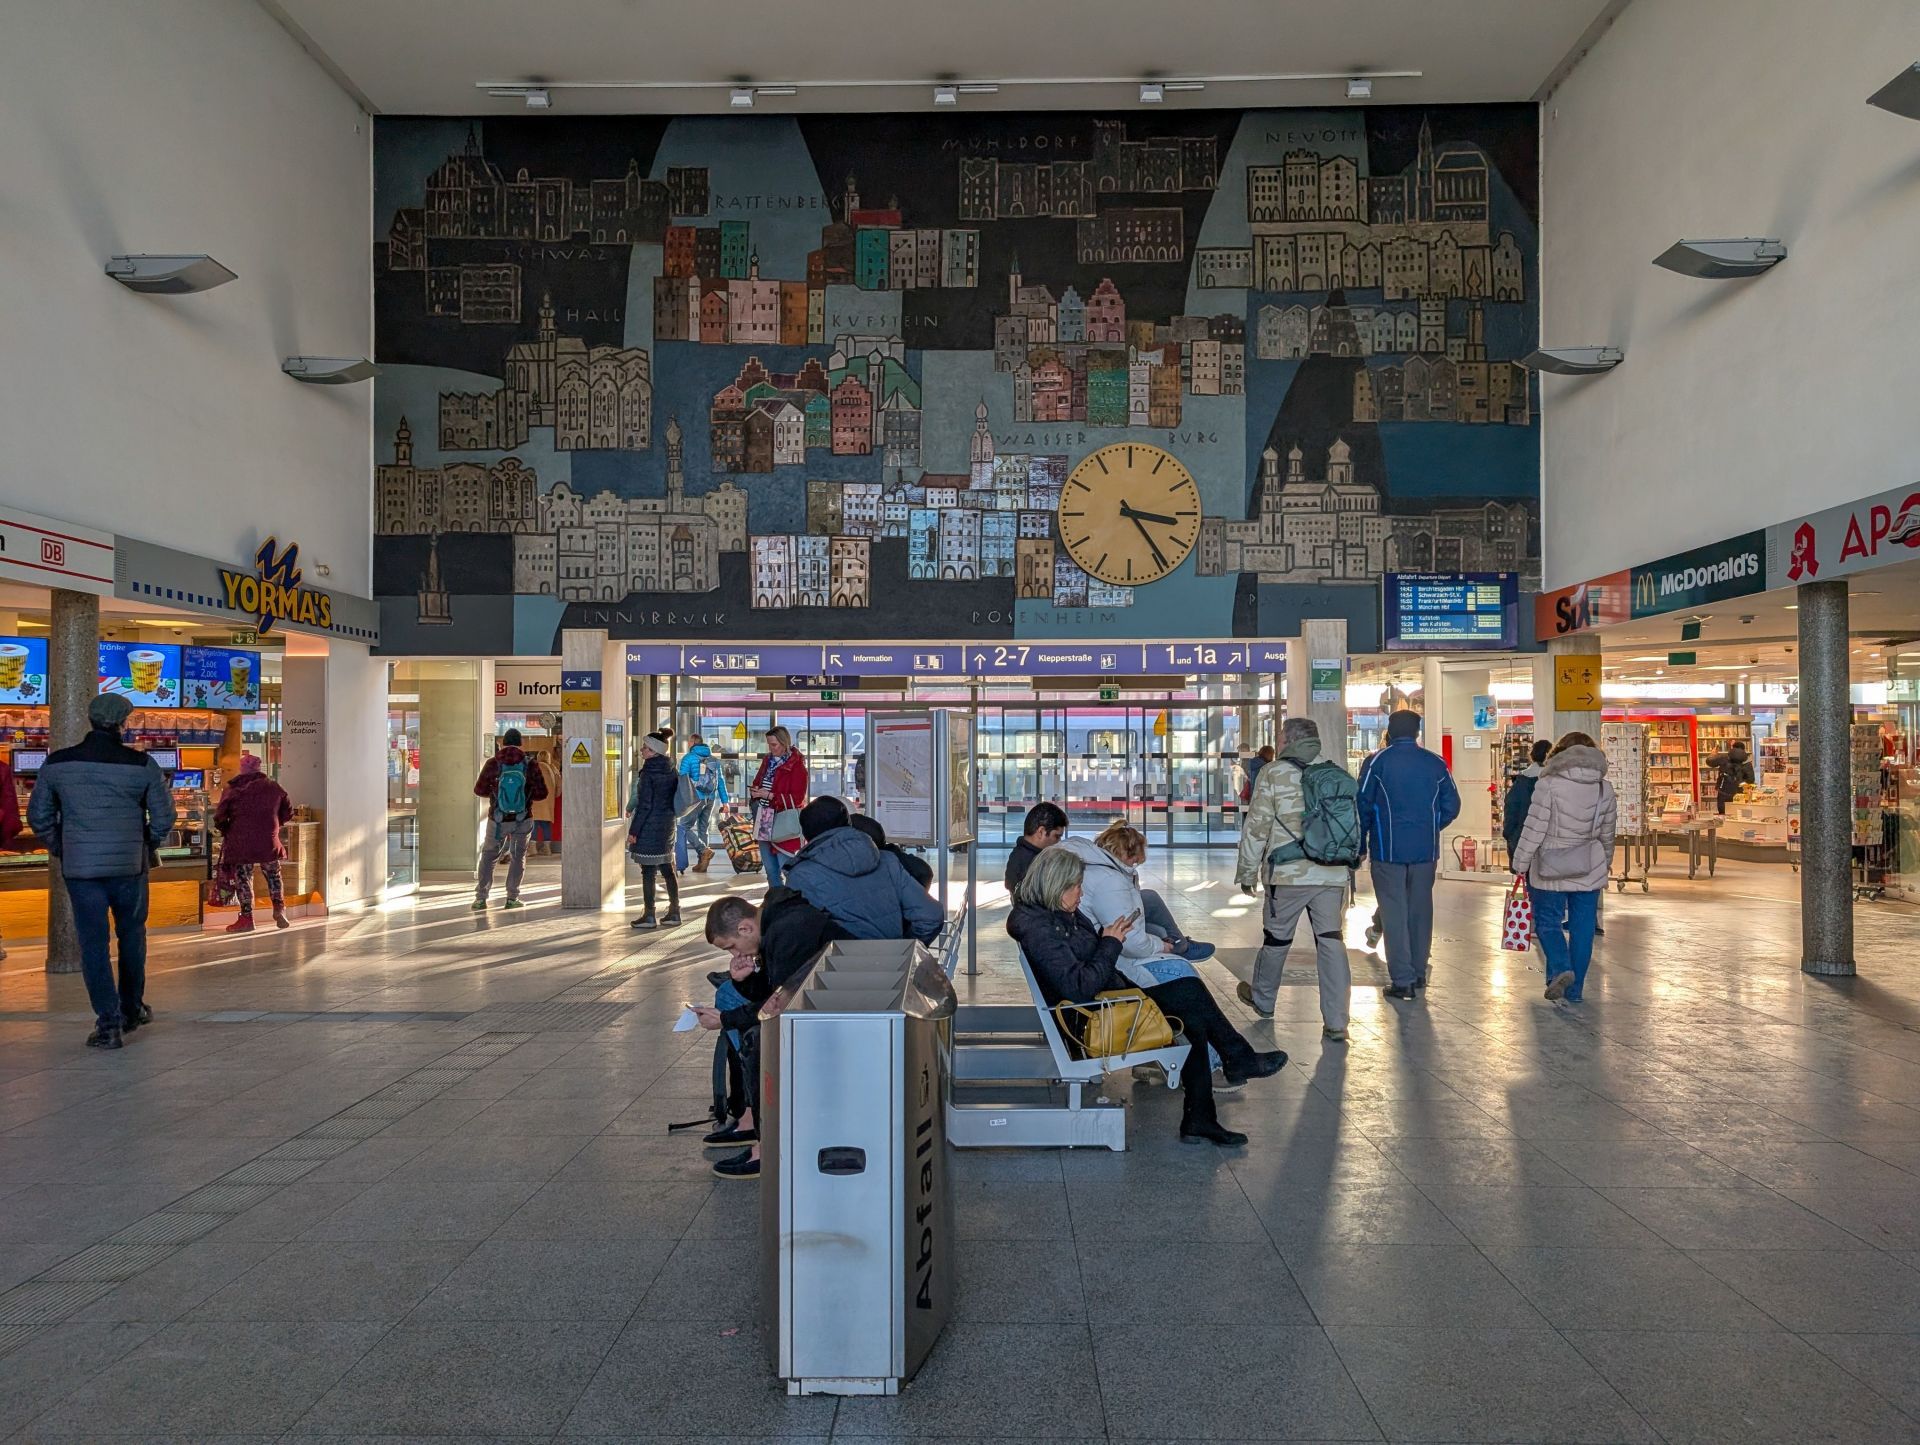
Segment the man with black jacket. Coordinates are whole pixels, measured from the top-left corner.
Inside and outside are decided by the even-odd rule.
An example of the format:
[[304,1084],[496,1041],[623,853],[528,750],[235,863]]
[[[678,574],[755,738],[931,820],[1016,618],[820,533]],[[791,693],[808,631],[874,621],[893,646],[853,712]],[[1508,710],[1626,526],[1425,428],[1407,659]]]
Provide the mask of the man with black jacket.
[[1016,842],[1008,858],[1004,880],[1009,895],[1013,894],[1027,870],[1040,852],[1058,842],[1065,836],[1068,826],[1067,814],[1056,803],[1042,802],[1030,808],[1024,818],[1022,836]]
[[757,1130],[760,1010],[764,1003],[832,943],[854,937],[791,887],[772,887],[760,908],[736,894],[720,898],[710,906],[704,930],[708,942],[730,954],[729,981],[741,1001],[731,1008],[692,1005],[702,1028],[738,1035],[748,1108],[731,1137],[717,1142],[747,1142],[751,1146],[741,1154],[717,1161],[712,1172],[725,1179],[753,1179],[759,1176],[760,1153]]

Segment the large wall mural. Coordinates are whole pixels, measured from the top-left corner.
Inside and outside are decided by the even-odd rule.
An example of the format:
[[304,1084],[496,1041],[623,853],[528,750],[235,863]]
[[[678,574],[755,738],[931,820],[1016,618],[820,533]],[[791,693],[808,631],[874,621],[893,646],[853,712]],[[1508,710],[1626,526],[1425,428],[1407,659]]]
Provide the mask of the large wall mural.
[[1515,570],[1538,582],[1538,394],[1519,362],[1537,341],[1536,121],[1532,106],[1174,113],[376,121],[376,580],[389,652],[550,654],[560,626],[597,626],[635,640],[1247,636],[1290,635],[1304,616],[1347,616],[1356,651],[1373,638],[1383,570]]

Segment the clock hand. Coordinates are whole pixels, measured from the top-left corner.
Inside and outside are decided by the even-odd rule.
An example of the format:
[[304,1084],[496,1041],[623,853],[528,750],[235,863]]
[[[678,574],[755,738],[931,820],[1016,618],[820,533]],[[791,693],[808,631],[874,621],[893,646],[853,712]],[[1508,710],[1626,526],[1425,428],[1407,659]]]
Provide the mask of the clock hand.
[[1175,517],[1160,513],[1148,512],[1135,510],[1123,501],[1120,509],[1121,515],[1128,518],[1154,522],[1171,526],[1178,526],[1178,521]]
[[1125,508],[1123,513],[1135,526],[1147,543],[1158,567],[1166,569],[1168,564],[1156,541],[1147,530],[1140,517],[1129,508]]

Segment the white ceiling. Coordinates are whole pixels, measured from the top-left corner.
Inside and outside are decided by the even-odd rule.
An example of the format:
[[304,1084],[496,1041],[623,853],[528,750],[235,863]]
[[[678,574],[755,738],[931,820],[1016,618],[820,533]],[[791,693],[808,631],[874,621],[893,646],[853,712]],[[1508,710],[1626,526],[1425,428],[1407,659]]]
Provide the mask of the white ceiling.
[[[1007,85],[998,95],[966,98],[963,109],[1082,109],[1137,104],[1137,78],[1414,69],[1422,78],[1377,81],[1375,104],[1520,101],[1533,97],[1603,17],[1618,13],[1627,0],[940,0],[779,0],[734,0],[729,6],[655,0],[258,0],[372,109],[393,114],[525,114],[521,101],[492,99],[474,87],[481,81],[797,82],[903,80],[911,86],[814,90],[759,101],[757,112],[928,110],[930,80],[1116,77],[1119,84]],[[726,111],[725,90],[556,91],[553,114]],[[1230,107],[1347,104],[1339,80],[1281,83],[1216,83],[1197,93],[1168,95],[1166,105]]]

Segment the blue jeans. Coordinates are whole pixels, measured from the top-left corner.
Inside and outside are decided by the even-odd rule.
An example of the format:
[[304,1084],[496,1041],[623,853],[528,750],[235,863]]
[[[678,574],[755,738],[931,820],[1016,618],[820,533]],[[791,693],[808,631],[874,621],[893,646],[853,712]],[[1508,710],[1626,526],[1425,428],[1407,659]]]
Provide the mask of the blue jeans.
[[[64,878],[64,882],[74,910],[85,985],[100,1028],[122,1027],[124,1018],[138,1012],[143,1005],[148,907],[147,875],[142,873],[102,878]],[[109,914],[119,943],[119,978],[117,986],[109,942]]]
[[713,803],[707,800],[691,811],[677,824],[674,851],[675,865],[678,871],[685,872],[689,865],[689,850],[696,855],[705,851],[708,845],[708,825]]
[[1570,1000],[1578,1000],[1582,995],[1593,949],[1599,892],[1555,892],[1539,889],[1531,892],[1538,936],[1546,958],[1546,974],[1549,982],[1560,973],[1572,972],[1574,980],[1564,996]]
[[761,841],[759,846],[766,878],[769,887],[781,885],[782,873],[785,856],[771,842]]

